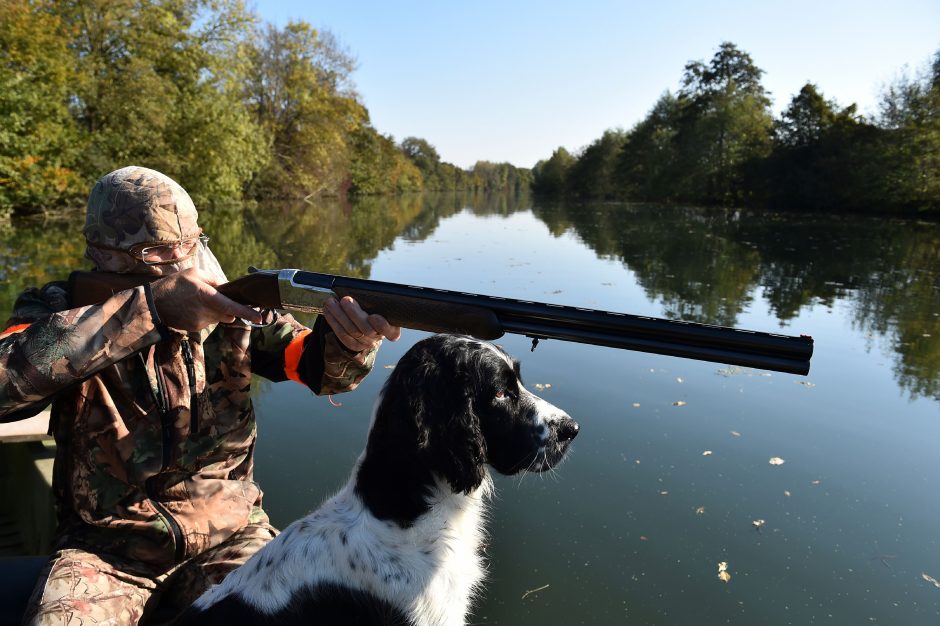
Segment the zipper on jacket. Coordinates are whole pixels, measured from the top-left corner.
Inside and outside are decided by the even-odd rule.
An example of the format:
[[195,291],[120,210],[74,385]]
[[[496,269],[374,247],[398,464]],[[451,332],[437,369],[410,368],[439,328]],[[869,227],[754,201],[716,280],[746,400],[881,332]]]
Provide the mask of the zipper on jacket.
[[[156,389],[151,387],[161,420],[162,444],[163,444],[161,473],[168,468],[171,458],[173,423],[170,417],[166,382],[162,372],[156,352],[154,352],[153,361],[157,385]],[[185,551],[185,545],[181,527],[167,508],[157,500],[153,480],[157,476],[153,476],[146,481],[146,490],[148,498],[159,516],[164,519],[174,538],[174,562],[178,563],[182,561]],[[139,353],[143,365],[146,371],[146,359]]]
[[147,489],[148,497],[158,514],[164,519],[173,535],[174,541],[174,563],[179,563],[183,560],[185,549],[185,545],[182,530],[179,524],[165,506],[159,502],[155,495],[152,483],[148,478],[147,485]]
[[181,344],[184,361],[186,365],[189,382],[190,396],[190,409],[191,415],[190,436],[197,432],[199,424],[199,414],[196,387],[196,380],[195,363],[190,343],[189,336],[183,338]]
[[171,459],[173,438],[173,423],[169,411],[167,386],[157,355],[154,353],[154,365],[158,389],[159,409],[161,417],[161,425],[163,449],[161,471],[165,470],[169,467]]

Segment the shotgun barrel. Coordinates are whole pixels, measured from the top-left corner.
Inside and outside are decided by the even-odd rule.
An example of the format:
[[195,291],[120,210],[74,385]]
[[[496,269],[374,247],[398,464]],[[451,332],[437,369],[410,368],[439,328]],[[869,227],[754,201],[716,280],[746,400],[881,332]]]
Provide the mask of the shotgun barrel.
[[[520,334],[533,339],[533,349],[539,340],[554,339],[804,375],[809,372],[814,343],[810,336],[795,336],[538,302],[393,283],[292,269],[256,270],[252,268],[251,273],[219,287],[220,291],[240,303],[258,307],[320,313],[328,298],[353,297],[367,312],[381,314],[393,325],[431,332],[457,332],[488,340],[497,339],[505,333]],[[101,302],[113,293],[154,279],[146,276],[135,276],[76,271],[71,275],[73,299],[77,304]],[[100,283],[114,280],[124,276],[125,285],[109,282],[105,291]]]

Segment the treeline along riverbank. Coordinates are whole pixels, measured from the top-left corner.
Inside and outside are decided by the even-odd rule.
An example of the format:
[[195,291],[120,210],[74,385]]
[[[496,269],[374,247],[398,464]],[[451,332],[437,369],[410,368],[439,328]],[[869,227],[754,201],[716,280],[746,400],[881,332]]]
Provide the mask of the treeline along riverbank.
[[430,142],[413,136],[398,142],[374,128],[351,80],[355,59],[329,32],[317,30],[304,21],[294,21],[281,28],[263,23],[238,0],[2,0],[0,10],[0,209],[23,214],[82,204],[91,184],[104,173],[131,163],[152,167],[177,179],[199,203],[252,199],[381,194],[428,190],[515,191],[529,189],[530,170],[481,161],[468,171],[442,161]]
[[355,56],[331,35],[299,20],[280,27],[264,23],[239,0],[2,0],[0,12],[0,213],[28,214],[82,204],[90,186],[103,173],[132,163],[155,168],[177,179],[200,204],[323,196],[362,196],[424,191],[534,191],[542,196],[799,209],[940,216],[940,51],[918,75],[904,75],[883,90],[879,112],[870,119],[825,97],[817,86],[808,82],[775,119],[769,94],[760,83],[763,72],[747,53],[726,41],[708,62],[688,62],[677,93],[666,92],[643,119],[628,131],[612,130],[573,154],[561,147],[531,170],[482,160],[467,170],[443,161],[430,141],[414,136],[398,141],[374,127],[352,81]]
[[686,64],[678,93],[665,92],[642,121],[627,131],[611,129],[575,155],[561,148],[534,167],[534,191],[544,196],[729,205],[848,212],[893,213],[940,217],[940,50],[928,66],[915,75],[904,74],[882,90],[878,113],[869,119],[859,114],[855,104],[844,107],[826,97],[814,83],[807,83],[776,119],[772,114],[770,95],[760,83],[763,72],[746,52],[725,41],[709,62],[693,61]]

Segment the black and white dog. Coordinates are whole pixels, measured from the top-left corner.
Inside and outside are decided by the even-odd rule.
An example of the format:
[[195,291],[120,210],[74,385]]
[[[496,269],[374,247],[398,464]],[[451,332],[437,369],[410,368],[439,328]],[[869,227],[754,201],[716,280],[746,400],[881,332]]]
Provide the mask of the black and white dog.
[[518,363],[498,347],[464,336],[438,335],[420,341],[404,355],[386,383],[376,407],[366,447],[345,487],[316,511],[295,522],[245,564],[199,598],[180,621],[187,624],[333,624],[460,625],[485,574],[480,549],[484,531],[484,502],[493,489],[487,466],[503,474],[546,471],[560,463],[579,425],[561,410],[523,388]]

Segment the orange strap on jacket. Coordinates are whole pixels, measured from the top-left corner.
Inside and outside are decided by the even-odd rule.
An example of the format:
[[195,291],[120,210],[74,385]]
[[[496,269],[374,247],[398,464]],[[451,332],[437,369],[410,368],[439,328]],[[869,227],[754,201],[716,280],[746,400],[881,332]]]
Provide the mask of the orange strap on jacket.
[[10,335],[20,333],[27,329],[32,325],[29,323],[14,325],[0,332],[0,340]]
[[286,376],[290,379],[303,384],[303,383],[297,371],[303,351],[304,340],[312,331],[308,328],[299,333],[293,339],[284,351],[284,369]]

